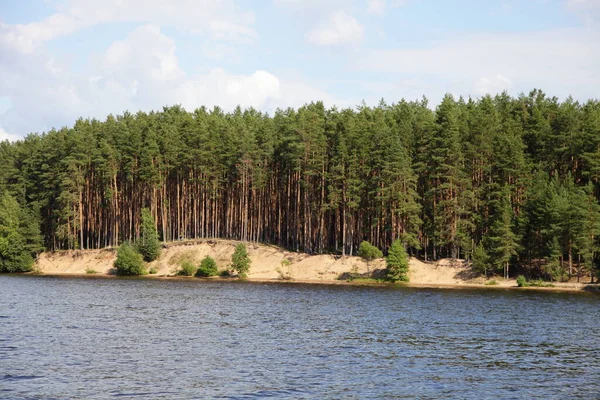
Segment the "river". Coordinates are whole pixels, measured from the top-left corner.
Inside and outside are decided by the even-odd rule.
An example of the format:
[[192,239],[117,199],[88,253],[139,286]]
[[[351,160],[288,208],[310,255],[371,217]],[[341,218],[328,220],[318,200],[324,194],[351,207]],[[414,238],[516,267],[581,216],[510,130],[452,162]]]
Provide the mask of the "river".
[[598,398],[600,394],[600,295],[585,293],[564,293],[487,289],[450,290],[383,287],[330,286],[281,283],[215,282],[196,280],[122,279],[0,275],[0,398],[56,399],[75,398],[276,398],[545,398]]

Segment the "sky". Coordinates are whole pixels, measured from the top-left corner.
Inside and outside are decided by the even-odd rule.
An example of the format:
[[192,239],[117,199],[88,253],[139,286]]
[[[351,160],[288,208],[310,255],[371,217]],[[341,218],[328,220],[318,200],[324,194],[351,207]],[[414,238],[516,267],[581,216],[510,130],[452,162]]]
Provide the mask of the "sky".
[[363,102],[374,106],[382,99],[391,104],[403,100],[416,100],[426,96],[433,108],[446,93],[474,98],[507,90],[513,97],[537,87],[561,100],[570,95],[579,102],[600,98],[600,0],[204,0],[0,0],[0,140],[17,140],[30,133],[70,126],[80,117],[104,120],[108,114],[156,110],[178,103],[190,111],[202,105],[230,110],[239,105],[271,113],[278,108],[297,107],[312,101],[323,101],[327,107],[355,107]]

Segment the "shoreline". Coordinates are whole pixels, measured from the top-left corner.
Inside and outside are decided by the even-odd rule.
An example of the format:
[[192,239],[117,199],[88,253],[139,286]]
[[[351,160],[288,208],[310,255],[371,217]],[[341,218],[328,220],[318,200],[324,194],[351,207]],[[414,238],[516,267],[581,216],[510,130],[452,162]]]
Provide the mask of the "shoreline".
[[[500,277],[485,278],[473,272],[469,263],[459,259],[442,259],[435,261],[425,261],[414,258],[409,258],[409,282],[393,284],[365,278],[385,269],[385,260],[381,258],[368,263],[360,257],[325,254],[312,255],[288,250],[273,245],[245,242],[251,262],[247,279],[241,280],[234,277],[218,277],[204,278],[188,277],[177,275],[183,262],[187,262],[198,265],[205,256],[213,257],[219,270],[229,269],[234,250],[239,241],[219,239],[166,243],[158,259],[145,265],[149,269],[155,270],[156,274],[140,276],[141,279],[192,280],[218,281],[225,282],[243,281],[261,283],[290,283],[336,285],[391,287],[454,289],[511,289],[572,292],[600,291],[600,285],[596,284],[569,282],[553,283],[553,287],[518,287],[515,279],[505,280]],[[118,278],[114,273],[115,249],[96,249],[92,250],[77,250],[40,253],[31,275],[54,276],[59,277]],[[357,277],[353,280],[347,280],[351,276]]]
[[534,286],[522,287],[515,285],[489,285],[473,283],[444,284],[438,283],[416,283],[406,282],[398,283],[359,281],[333,280],[293,279],[277,279],[251,278],[241,279],[233,277],[216,277],[200,278],[192,276],[147,275],[131,276],[122,276],[100,273],[93,274],[83,273],[61,273],[29,272],[21,274],[1,274],[7,276],[35,276],[61,278],[117,279],[124,279],[139,280],[143,279],[171,281],[206,282],[253,283],[292,284],[339,286],[396,288],[427,289],[458,290],[488,289],[497,290],[576,293],[591,293],[600,294],[600,284],[582,283],[556,283],[551,287],[538,287]]

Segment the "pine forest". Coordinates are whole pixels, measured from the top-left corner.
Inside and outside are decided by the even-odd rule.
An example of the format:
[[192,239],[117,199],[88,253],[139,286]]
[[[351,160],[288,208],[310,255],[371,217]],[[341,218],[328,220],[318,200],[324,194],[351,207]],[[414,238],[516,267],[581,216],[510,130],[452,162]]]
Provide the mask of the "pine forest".
[[[397,238],[411,255],[427,260],[449,257],[473,260],[473,264],[506,276],[520,274],[547,279],[596,274],[600,228],[600,100],[591,100],[582,104],[570,98],[561,101],[538,90],[514,98],[506,94],[469,100],[446,95],[437,106],[425,100],[368,106],[364,104],[351,109],[325,108],[321,101],[268,114],[252,109],[237,108],[231,112],[203,107],[190,112],[179,106],[165,107],[162,111],[108,116],[105,121],[78,119],[72,127],[31,134],[21,141],[0,143],[0,191],[3,204],[21,214],[30,250],[92,249],[116,246],[125,241],[133,241],[140,236],[142,209],[148,208],[163,242],[202,238],[223,238],[268,243],[303,252],[355,255],[361,242],[366,240],[386,252]],[[40,230],[39,246],[34,245],[38,225]]]

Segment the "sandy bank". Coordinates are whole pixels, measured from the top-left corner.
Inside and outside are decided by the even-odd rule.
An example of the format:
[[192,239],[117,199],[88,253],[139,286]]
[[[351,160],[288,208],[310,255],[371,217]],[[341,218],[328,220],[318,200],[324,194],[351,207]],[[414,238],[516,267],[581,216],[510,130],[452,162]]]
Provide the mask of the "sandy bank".
[[[351,272],[362,274],[384,268],[384,260],[377,260],[368,264],[359,257],[345,257],[330,255],[311,255],[287,251],[275,246],[252,243],[247,243],[248,252],[252,262],[248,277],[252,281],[264,281],[283,280],[295,282],[341,284],[340,277]],[[220,269],[228,268],[235,245],[239,242],[224,240],[203,240],[191,242],[171,243],[162,251],[160,258],[148,265],[158,270],[156,276],[163,277],[175,274],[183,261],[190,261],[197,264],[207,255],[214,258]],[[40,254],[36,263],[36,269],[43,274],[62,275],[81,275],[93,270],[98,275],[107,275],[111,273],[116,256],[116,251],[112,249],[48,252]],[[486,279],[474,275],[466,263],[461,260],[442,259],[436,262],[424,262],[411,257],[410,264],[410,286],[421,287],[459,288],[484,287]],[[577,291],[586,289],[588,285],[581,283],[560,283],[551,288],[531,288],[536,289]],[[515,280],[506,281],[496,278],[497,285],[485,287],[494,288],[513,288],[517,286]]]

